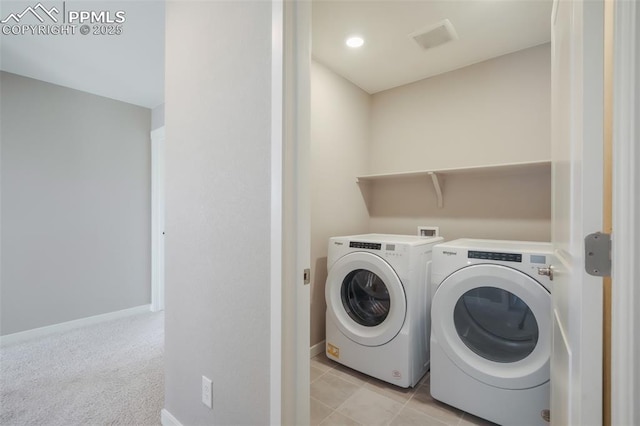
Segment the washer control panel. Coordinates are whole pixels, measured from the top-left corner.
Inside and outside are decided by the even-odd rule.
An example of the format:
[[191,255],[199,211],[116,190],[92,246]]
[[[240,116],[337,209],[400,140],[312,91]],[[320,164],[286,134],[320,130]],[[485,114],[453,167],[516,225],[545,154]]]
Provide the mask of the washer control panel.
[[468,250],[468,258],[475,259],[491,260],[498,261],[517,262],[522,263],[522,254],[510,253],[489,252],[483,251],[476,251]]
[[355,248],[360,249],[380,251],[380,256],[390,258],[400,257],[405,256],[403,252],[402,247],[392,243],[378,243],[368,242],[352,241],[348,244],[350,248]]
[[355,241],[351,241],[349,245],[350,248],[368,249],[373,250],[381,250],[382,246],[382,244],[381,243],[359,242]]

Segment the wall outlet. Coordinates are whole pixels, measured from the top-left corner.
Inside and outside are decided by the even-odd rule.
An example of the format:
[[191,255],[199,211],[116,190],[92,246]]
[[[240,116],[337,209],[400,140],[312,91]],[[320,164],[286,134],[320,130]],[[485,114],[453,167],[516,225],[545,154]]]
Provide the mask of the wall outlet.
[[204,376],[202,376],[202,403],[207,406],[207,407],[212,408],[212,381],[208,378]]

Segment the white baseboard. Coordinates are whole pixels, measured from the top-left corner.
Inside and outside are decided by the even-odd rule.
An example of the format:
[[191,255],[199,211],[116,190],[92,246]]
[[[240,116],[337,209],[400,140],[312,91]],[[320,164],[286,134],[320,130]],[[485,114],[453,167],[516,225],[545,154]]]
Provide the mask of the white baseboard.
[[151,305],[142,305],[136,307],[89,317],[79,319],[43,327],[15,333],[3,336],[0,336],[0,346],[11,344],[34,338],[43,337],[52,334],[66,331],[111,320],[149,312]]
[[161,424],[164,426],[183,426],[174,416],[165,409],[161,409]]
[[326,344],[324,340],[310,347],[310,357],[312,358],[324,352],[325,352],[325,348]]

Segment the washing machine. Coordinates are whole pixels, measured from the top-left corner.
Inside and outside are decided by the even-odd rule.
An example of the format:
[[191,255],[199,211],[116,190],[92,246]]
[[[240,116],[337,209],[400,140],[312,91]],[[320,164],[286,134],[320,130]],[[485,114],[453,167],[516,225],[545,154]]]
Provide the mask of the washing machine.
[[431,357],[430,385],[433,398],[480,417],[502,425],[548,425],[550,397],[551,301],[552,279],[547,268],[552,261],[553,251],[550,243],[460,239],[438,245],[433,250],[432,282],[434,291],[432,304]]
[[442,237],[425,237],[402,235],[367,234],[330,238],[328,249],[328,274],[325,289],[326,305],[326,353],[328,358],[360,372],[401,387],[414,387],[429,368],[430,272],[432,249],[435,244],[443,241]]

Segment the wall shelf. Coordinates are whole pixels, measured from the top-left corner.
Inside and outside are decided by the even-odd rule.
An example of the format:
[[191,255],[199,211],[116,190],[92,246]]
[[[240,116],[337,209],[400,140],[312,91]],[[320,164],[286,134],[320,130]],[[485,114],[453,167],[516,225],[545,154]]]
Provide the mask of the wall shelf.
[[443,195],[444,177],[454,175],[502,175],[507,176],[515,174],[534,173],[550,173],[551,169],[551,160],[539,161],[475,166],[457,168],[449,168],[429,170],[379,174],[363,175],[356,178],[357,184],[366,184],[378,181],[397,179],[424,178],[429,178],[434,188],[437,200],[437,204],[439,208],[443,208]]

